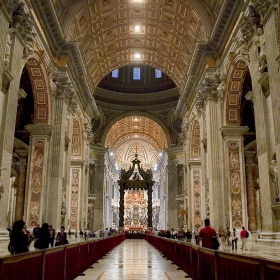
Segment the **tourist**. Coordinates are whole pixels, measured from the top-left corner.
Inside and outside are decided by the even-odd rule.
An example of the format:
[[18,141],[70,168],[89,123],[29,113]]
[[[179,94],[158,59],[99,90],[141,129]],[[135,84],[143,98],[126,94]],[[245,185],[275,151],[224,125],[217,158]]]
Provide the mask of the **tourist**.
[[261,237],[260,235],[262,231],[259,227],[257,230],[257,235],[259,240]]
[[25,228],[25,223],[23,220],[19,220],[14,222],[11,233],[10,234],[10,242],[8,248],[11,254],[18,254],[25,253],[29,251],[28,244],[28,234]]
[[189,230],[191,229],[187,229],[186,236],[187,241],[186,239],[186,241],[190,243],[191,243],[192,235],[191,231]]
[[107,227],[104,231],[104,237],[108,237],[109,235],[109,231]]
[[224,248],[225,244],[225,232],[222,226],[219,226],[218,234],[219,238],[220,245],[221,245],[220,249],[223,250],[224,250],[225,246]]
[[65,232],[65,228],[66,227],[62,226],[61,225],[60,232],[58,232],[56,239],[56,241],[55,246],[59,246],[69,244],[68,240],[67,239],[67,234]]
[[230,238],[231,236],[231,232],[229,228],[228,226],[225,233],[226,243],[227,246],[231,246]]
[[247,232],[244,226],[243,225],[241,232],[240,231],[240,236],[242,244],[240,249],[242,250],[244,250],[242,249],[247,250],[247,246],[246,248],[247,242]]
[[232,237],[232,241],[231,242],[232,246],[232,250],[235,250],[233,249],[237,250],[237,243],[238,239],[235,228],[233,228]]
[[195,243],[197,245],[199,245],[198,239],[199,235],[199,227],[196,227],[194,231]]
[[38,223],[37,223],[34,229],[33,230],[34,244],[35,244],[37,239],[40,238],[40,231],[41,229]]
[[217,240],[217,234],[215,230],[210,226],[210,221],[207,217],[204,221],[205,227],[200,230],[199,232],[198,241],[198,245],[201,239],[202,241],[202,247],[212,249],[216,249],[214,246],[214,244]]
[[54,244],[55,235],[55,231],[52,226],[53,225],[49,225],[49,234],[50,232],[49,239],[49,243],[51,246],[52,248]]
[[41,228],[40,235],[41,243],[39,249],[47,249],[49,246],[49,236],[50,238],[49,225],[46,223],[44,223]]

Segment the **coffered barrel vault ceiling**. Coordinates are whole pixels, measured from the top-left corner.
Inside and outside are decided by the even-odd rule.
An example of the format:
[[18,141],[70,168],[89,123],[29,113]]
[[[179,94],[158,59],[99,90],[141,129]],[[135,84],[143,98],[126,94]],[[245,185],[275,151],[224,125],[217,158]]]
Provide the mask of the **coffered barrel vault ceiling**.
[[[206,42],[210,34],[207,30],[211,29],[212,18],[218,13],[223,0],[204,1],[190,1],[184,0],[180,1],[162,0],[83,0],[76,1],[52,0],[55,9],[61,26],[68,41],[77,41],[88,76],[88,81],[92,88],[96,88],[101,79],[114,69],[134,63],[143,63],[161,70],[175,82],[180,92],[182,92],[187,80],[187,74],[195,47],[198,42]],[[135,53],[140,54],[139,58],[135,57]],[[138,24],[138,30],[134,29]]]
[[159,153],[165,148],[167,148],[167,138],[162,128],[155,122],[146,117],[138,116],[130,116],[132,117],[127,117],[117,122],[112,126],[107,135],[105,144],[114,155],[115,162],[118,167],[127,168],[131,163],[137,153],[140,160],[145,168],[153,168],[157,163]]

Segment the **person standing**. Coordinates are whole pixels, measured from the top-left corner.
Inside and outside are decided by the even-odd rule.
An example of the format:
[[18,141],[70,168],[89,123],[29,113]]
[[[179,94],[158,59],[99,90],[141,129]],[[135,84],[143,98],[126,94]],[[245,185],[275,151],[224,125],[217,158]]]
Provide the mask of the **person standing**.
[[18,254],[25,253],[29,251],[28,244],[28,234],[25,228],[25,222],[22,220],[18,220],[14,222],[11,233],[10,234],[10,239],[9,250],[11,254]]
[[230,238],[231,236],[231,232],[228,226],[225,233],[226,239],[226,246],[231,246]]
[[50,239],[49,225],[47,223],[43,223],[45,224],[42,224],[41,233],[40,231],[41,241],[39,249],[45,249],[49,248],[49,237]]
[[34,244],[36,243],[37,239],[41,238],[40,237],[40,233],[41,229],[38,223],[37,223],[35,228],[33,230]]
[[243,225],[242,230],[240,233],[241,243],[242,241],[241,250],[245,249],[243,250],[247,250],[246,246],[247,240],[247,232],[244,226]]
[[104,237],[108,237],[109,235],[109,231],[107,227],[104,231]]
[[52,248],[54,244],[55,235],[55,231],[52,226],[53,225],[49,225],[49,234],[50,232],[49,239],[49,243],[51,246]]
[[235,250],[233,249],[237,250],[237,241],[238,239],[235,228],[233,228],[232,237],[232,241],[231,242],[232,246],[232,250]]
[[202,239],[202,247],[212,249],[214,249],[214,241],[217,240],[217,234],[215,230],[210,225],[210,219],[206,218],[204,221],[205,227],[203,228],[199,231],[198,240],[198,245],[201,239]]
[[62,226],[61,225],[60,232],[58,232],[56,239],[55,247],[56,246],[57,246],[69,244],[69,243],[67,239],[67,234],[65,232],[65,228],[66,227]]
[[222,250],[226,249],[224,248],[225,244],[225,232],[222,226],[219,226],[218,234],[221,247],[221,251]]

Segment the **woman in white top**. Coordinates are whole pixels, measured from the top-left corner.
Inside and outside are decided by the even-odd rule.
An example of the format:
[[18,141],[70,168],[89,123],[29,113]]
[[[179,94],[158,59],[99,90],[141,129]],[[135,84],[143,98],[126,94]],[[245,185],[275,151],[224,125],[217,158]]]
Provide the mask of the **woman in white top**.
[[233,231],[231,236],[232,238],[232,243],[231,241],[232,245],[232,250],[235,250],[233,249],[237,250],[237,241],[238,239],[235,228],[233,228]]

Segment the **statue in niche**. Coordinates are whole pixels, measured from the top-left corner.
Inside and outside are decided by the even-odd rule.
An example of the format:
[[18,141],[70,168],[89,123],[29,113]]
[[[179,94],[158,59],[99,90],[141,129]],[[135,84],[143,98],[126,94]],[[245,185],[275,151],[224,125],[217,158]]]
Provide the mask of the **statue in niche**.
[[271,162],[270,167],[270,173],[274,183],[275,187],[276,202],[279,202],[279,197],[278,180],[278,175],[277,162],[274,158]]
[[265,50],[265,41],[263,29],[260,27],[258,28],[257,28],[256,32],[253,38],[253,41],[254,45],[258,47],[258,52],[259,66],[259,70],[261,73],[266,72],[267,72],[267,60]]
[[226,88],[226,72],[224,71],[218,70],[215,75],[215,76],[217,80],[218,85],[217,89],[218,95],[219,97],[223,97],[224,92]]
[[7,67],[9,65],[10,61],[10,57],[11,51],[12,41],[9,33],[7,36],[6,46],[6,50],[4,62],[5,67]]

